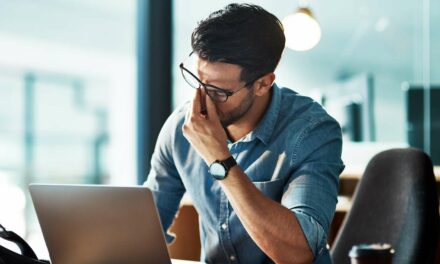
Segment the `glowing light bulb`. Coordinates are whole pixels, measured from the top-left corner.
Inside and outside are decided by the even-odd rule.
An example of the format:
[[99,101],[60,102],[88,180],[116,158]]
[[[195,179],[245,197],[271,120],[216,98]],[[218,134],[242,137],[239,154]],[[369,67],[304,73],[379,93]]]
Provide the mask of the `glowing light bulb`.
[[321,38],[321,29],[319,23],[315,19],[312,14],[309,8],[299,8],[295,13],[291,14],[284,18],[282,22],[284,27],[286,39],[286,46],[291,49],[297,51],[306,51],[311,49],[316,46],[319,42]]

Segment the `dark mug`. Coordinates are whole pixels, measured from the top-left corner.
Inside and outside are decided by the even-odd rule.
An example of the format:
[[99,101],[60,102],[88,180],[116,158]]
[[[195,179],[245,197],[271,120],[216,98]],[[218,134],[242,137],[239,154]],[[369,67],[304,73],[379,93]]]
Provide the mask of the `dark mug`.
[[351,258],[351,264],[391,264],[394,253],[394,249],[388,244],[360,244],[352,247],[349,253],[349,257]]

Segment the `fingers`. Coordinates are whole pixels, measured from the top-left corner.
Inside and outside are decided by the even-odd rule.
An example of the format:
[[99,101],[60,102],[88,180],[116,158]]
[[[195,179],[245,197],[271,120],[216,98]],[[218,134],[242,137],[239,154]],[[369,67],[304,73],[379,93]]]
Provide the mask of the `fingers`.
[[185,122],[186,124],[189,120],[192,110],[192,102],[191,102],[188,109],[186,110],[185,117]]
[[208,96],[207,96],[205,91],[204,89],[200,89],[200,106],[201,104],[200,114],[204,116],[206,118],[208,116],[207,112],[206,101]]
[[196,93],[192,101],[191,107],[192,105],[191,114],[194,116],[199,116],[201,111],[201,102],[200,104],[201,94],[200,94],[201,92],[199,87],[196,91]]
[[213,120],[218,119],[218,116],[216,107],[214,103],[210,97],[209,96],[205,96],[206,98],[206,106],[208,117],[208,118]]
[[201,117],[205,119],[211,119],[215,120],[219,118],[218,117],[216,106],[212,100],[206,93],[203,89],[199,88],[198,88],[194,97],[191,104],[191,108],[189,112],[191,116],[197,118]]

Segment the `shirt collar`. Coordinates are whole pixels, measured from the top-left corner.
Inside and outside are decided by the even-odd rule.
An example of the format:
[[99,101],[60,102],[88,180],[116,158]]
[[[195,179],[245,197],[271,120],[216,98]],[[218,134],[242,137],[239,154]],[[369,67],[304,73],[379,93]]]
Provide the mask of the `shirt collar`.
[[249,134],[245,138],[243,141],[251,141],[257,138],[261,140],[264,144],[268,145],[269,141],[274,129],[280,111],[281,103],[281,91],[279,87],[274,83],[271,89],[272,93],[270,103],[268,108],[262,119],[254,130]]

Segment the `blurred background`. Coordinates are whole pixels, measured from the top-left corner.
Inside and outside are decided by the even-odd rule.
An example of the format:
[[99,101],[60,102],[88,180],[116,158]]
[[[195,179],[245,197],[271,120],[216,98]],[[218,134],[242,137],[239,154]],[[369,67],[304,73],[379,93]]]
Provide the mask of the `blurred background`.
[[[173,0],[122,0],[0,0],[0,224],[24,236],[42,258],[47,254],[38,224],[27,190],[28,183],[80,183],[132,185],[143,183],[148,172],[149,160],[158,132],[165,119],[174,108],[192,97],[193,90],[182,80],[178,66],[191,51],[190,35],[197,22],[232,1]],[[413,146],[421,148],[430,154],[436,164],[440,166],[440,49],[440,30],[437,26],[440,22],[440,1],[417,1],[403,0],[398,2],[373,0],[336,1],[277,1],[261,0],[257,1],[234,1],[258,4],[281,19],[305,6],[311,10],[321,29],[321,38],[316,46],[306,51],[296,51],[286,48],[276,73],[278,85],[288,87],[300,93],[310,96],[325,106],[331,114],[341,122],[345,138],[343,158],[349,170],[361,171],[371,156],[384,149],[397,146]]]

